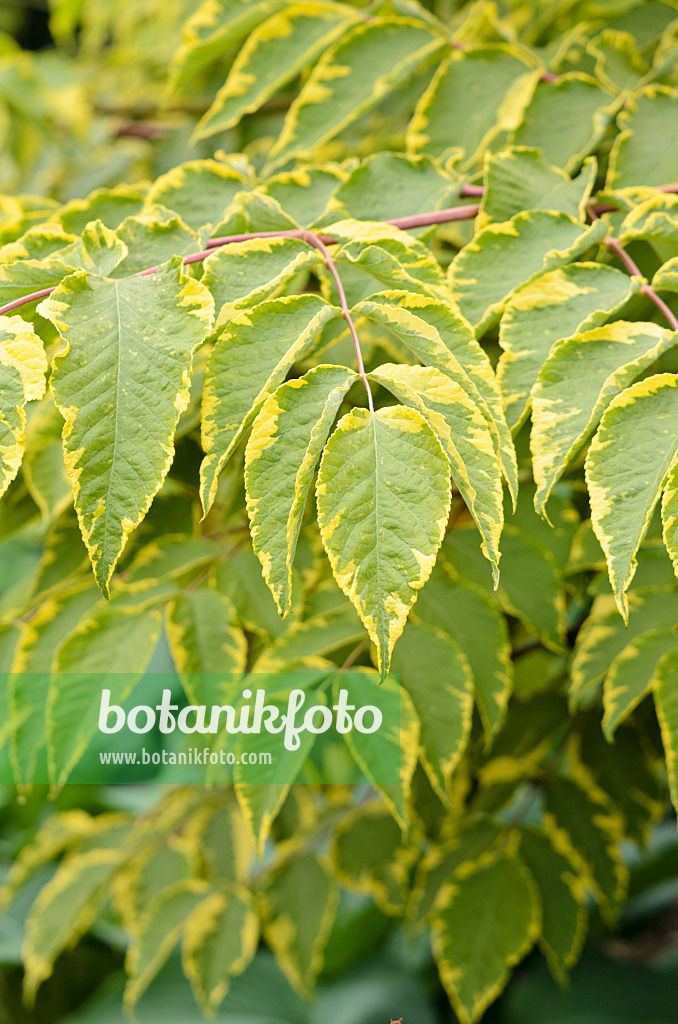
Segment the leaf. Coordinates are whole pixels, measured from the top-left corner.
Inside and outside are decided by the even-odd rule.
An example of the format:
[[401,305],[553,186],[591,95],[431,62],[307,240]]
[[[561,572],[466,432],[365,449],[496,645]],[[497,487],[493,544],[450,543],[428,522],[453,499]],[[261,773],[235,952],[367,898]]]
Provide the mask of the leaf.
[[[285,631],[287,624],[280,618],[277,607],[262,575],[261,565],[250,544],[246,543],[235,551],[228,561],[217,566],[216,586],[219,591],[229,597],[236,609],[240,623],[248,631],[261,638],[267,643]],[[293,586],[293,607],[292,617],[296,618],[300,610],[298,597]]]
[[72,273],[74,268],[57,257],[42,259],[23,259],[5,264],[0,264],[0,306],[40,290],[58,285],[62,279]]
[[377,731],[368,734],[354,728],[344,734],[345,742],[354,760],[370,781],[380,792],[391,812],[401,828],[406,828],[408,815],[407,804],[418,754],[420,726],[412,701],[394,679],[385,679],[377,689],[379,678],[373,670],[365,668],[352,668],[349,672],[334,676],[332,689],[335,705],[339,702],[340,692],[346,689],[348,705],[356,707],[377,706],[382,716],[382,724]]
[[505,222],[516,214],[528,209],[543,209],[565,213],[581,222],[585,221],[588,200],[595,181],[596,165],[595,160],[590,160],[577,178],[571,179],[561,170],[546,163],[538,149],[515,147],[487,157],[485,171],[485,190],[477,223],[478,229],[490,222]]
[[650,85],[629,99],[625,110],[620,113],[619,120],[622,131],[616,137],[610,156],[610,164],[606,183],[608,187],[622,188],[634,185],[657,186],[672,182],[675,177],[675,170],[678,153],[676,138],[675,91],[662,86]]
[[532,393],[532,423],[531,446],[535,481],[538,487],[535,497],[535,509],[544,516],[549,494],[569,463],[581,448],[610,402],[664,351],[674,343],[674,334],[652,323],[619,321],[557,342],[540,371]]
[[45,390],[46,358],[42,343],[31,326],[19,316],[8,317],[0,316],[0,496],[4,493],[17,474],[24,454],[26,417],[24,406],[27,401],[42,398]]
[[653,683],[655,706],[660,726],[666,761],[671,798],[674,808],[678,808],[678,659],[674,650],[661,660]]
[[486,354],[474,337],[469,325],[452,306],[425,296],[402,291],[388,291],[372,296],[357,305],[352,312],[357,316],[365,316],[386,327],[423,363],[441,370],[464,389],[468,395],[481,409],[495,438],[495,447],[512,496],[517,496],[517,471],[515,451],[505,420],[500,393],[492,367]]
[[627,590],[637,567],[636,553],[662,489],[666,485],[678,448],[678,393],[675,375],[664,373],[637,382],[612,401],[603,417],[597,434],[590,447],[586,462],[586,479],[591,501],[591,516],[594,530],[606,556],[610,580],[618,607],[625,620],[628,616]]
[[444,39],[432,33],[429,27],[413,19],[372,17],[370,21],[346,32],[338,42],[323,54],[291,105],[279,137],[269,154],[269,168],[280,166],[294,157],[309,158],[318,147],[372,108],[398,85],[409,78],[417,67],[433,57],[445,44]]
[[346,172],[337,165],[331,164],[320,165],[310,165],[279,174],[267,179],[264,187],[266,195],[275,199],[291,218],[302,227],[314,224],[325,211],[338,184],[346,179]]
[[481,866],[458,882],[451,883],[448,905],[434,917],[432,932],[433,949],[441,979],[461,1023],[472,1024],[504,988],[511,968],[522,959],[539,935],[541,915],[537,890],[531,876],[516,857],[505,854],[487,865]]
[[319,253],[300,239],[276,238],[259,238],[239,243],[233,243],[216,250],[205,261],[202,282],[210,291],[213,296],[217,315],[216,328],[223,326],[236,315],[239,308],[252,305],[274,296],[299,273],[318,263]]
[[[561,652],[564,638],[565,611],[560,570],[553,553],[539,540],[521,528],[510,525],[505,527],[502,537],[502,573],[497,590],[497,599],[504,612],[515,616],[549,648]],[[460,527],[447,535],[441,554],[444,565],[451,569],[455,577],[487,587],[487,576],[484,565],[478,555],[473,531],[467,527]],[[530,579],[530,587],[525,586],[525,579]]]
[[317,480],[318,518],[322,539],[339,586],[354,604],[377,650],[379,668],[383,677],[388,671],[392,649],[404,626],[409,611],[431,571],[445,529],[450,506],[449,464],[440,443],[422,415],[412,409],[389,407],[373,413],[356,408],[341,419],[325,448]]
[[147,611],[140,614],[137,609],[119,609],[113,604],[98,607],[60,647],[47,697],[46,730],[50,779],[56,787],[62,786],[84,753],[97,730],[102,690],[111,690],[110,704],[122,704],[144,673],[156,646],[162,625],[162,617],[158,611]]
[[201,496],[205,513],[210,509],[216,495],[219,473],[263,403],[284,379],[294,362],[307,352],[321,328],[339,312],[316,295],[306,294],[262,302],[251,311],[241,314],[218,334],[206,372],[203,399],[202,441],[206,455],[201,467]]
[[609,266],[590,263],[574,263],[540,275],[517,289],[507,303],[500,325],[499,343],[503,350],[497,366],[497,377],[501,388],[509,426],[515,430],[522,424],[530,406],[530,393],[540,370],[555,342],[597,327],[621,309],[640,288],[641,280]]
[[206,1017],[213,1017],[230,987],[230,980],[244,971],[254,957],[257,948],[259,933],[258,919],[251,895],[241,887],[218,890],[206,896],[189,914],[184,925],[182,947],[182,967],[191,984],[195,997]]
[[64,418],[64,455],[82,534],[89,552],[98,585],[107,596],[110,579],[127,538],[145,515],[169,468],[174,455],[173,434],[180,415],[189,403],[189,377],[193,352],[208,332],[212,316],[212,300],[205,288],[183,275],[178,256],[147,277],[133,277],[118,281],[77,273],[67,279],[40,307],[42,313],[54,322],[67,346],[56,358],[50,385],[57,405]]
[[455,205],[461,188],[458,180],[446,172],[438,162],[426,156],[409,157],[399,152],[372,153],[335,189],[323,222],[331,223],[345,217],[361,220],[384,221],[402,216],[404,209],[410,214],[431,211],[448,205]]
[[360,20],[360,13],[340,3],[303,2],[289,4],[251,32],[232,65],[225,83],[219,91],[213,104],[199,122],[194,135],[195,139],[205,138],[235,126],[245,114],[253,112],[309,65],[351,25]]
[[603,136],[618,106],[617,101],[594,79],[575,70],[559,76],[557,81],[540,81],[526,110],[522,122],[515,132],[512,140],[516,145],[538,147],[547,162],[562,168],[572,174],[587,155],[595,149]]
[[420,597],[414,614],[422,622],[442,629],[458,643],[467,658],[473,674],[475,696],[488,739],[499,729],[504,719],[512,686],[512,666],[508,633],[505,621],[482,591],[463,582],[444,581],[438,576],[429,582]]
[[12,732],[10,750],[13,772],[17,784],[29,784],[34,778],[38,756],[45,744],[45,710],[51,673],[59,645],[67,639],[101,596],[95,585],[88,581],[64,590],[40,605],[29,622],[23,625],[15,651],[8,682],[9,710],[15,722]]
[[585,707],[597,693],[599,685],[616,657],[637,638],[651,630],[673,628],[678,614],[678,593],[665,587],[653,589],[632,591],[629,595],[629,617],[627,626],[620,617],[611,596],[607,595],[596,597],[592,609],[577,638],[571,670],[570,690],[569,695],[571,707]]
[[[500,44],[453,51],[440,65],[430,84],[419,100],[407,132],[407,147],[409,152],[425,152],[438,157],[455,146],[464,151],[466,167],[476,161],[501,129],[515,126],[512,120],[528,100],[539,75],[533,64],[525,62],[519,49]],[[464,110],[464,116],[450,116],[456,110]]]
[[187,928],[187,923],[195,909],[201,905],[211,888],[208,883],[202,880],[191,878],[172,883],[151,900],[136,923],[136,929],[127,950],[125,965],[128,977],[124,993],[124,1006],[126,1011],[131,1012],[141,996],[165,962]]
[[470,732],[473,708],[473,675],[469,664],[459,644],[447,634],[429,625],[410,623],[406,627],[394,655],[394,667],[411,699],[421,726],[419,738],[422,762],[432,786],[444,802],[449,802],[447,787],[463,753]]
[[592,792],[570,779],[552,777],[546,785],[547,829],[551,830],[554,824],[568,836],[572,859],[589,887],[593,888],[608,920],[614,920],[623,900],[628,882],[628,873],[619,854],[618,843],[622,834],[618,814],[605,794],[598,790]]
[[323,964],[323,950],[333,924],[338,900],[338,891],[323,861],[313,853],[302,853],[273,872],[262,894],[263,932],[267,943],[274,953],[279,966],[294,988],[304,996],[309,997],[316,977]]
[[461,250],[450,265],[449,282],[463,315],[471,322],[478,338],[497,320],[507,301],[518,287],[544,272],[573,261],[603,237],[607,227],[599,220],[586,229],[565,214],[536,209],[515,215],[509,222],[487,226]]
[[172,656],[181,678],[182,684],[191,704],[220,704],[221,692],[213,692],[213,687],[223,685],[223,677],[245,672],[247,656],[247,643],[243,632],[235,623],[236,613],[231,601],[214,589],[203,587],[192,591],[185,591],[168,606],[166,626]]
[[446,301],[449,297],[446,281],[438,263],[426,246],[408,233],[390,225],[371,221],[344,220],[328,225],[327,229],[332,238],[343,243],[333,257],[336,262],[345,262],[358,267],[393,289],[403,289]]
[[182,91],[184,86],[204,68],[218,60],[236,46],[271,15],[285,6],[285,0],[203,0],[184,24],[182,30],[182,42],[173,57],[169,70],[168,93],[172,94]]
[[342,606],[333,613],[325,615],[314,615],[300,622],[294,623],[266,647],[255,663],[254,668],[256,672],[280,671],[284,666],[300,659],[323,657],[349,644],[364,641],[364,628],[354,608],[342,598]]
[[149,206],[136,216],[126,218],[116,231],[116,236],[127,248],[127,254],[115,268],[114,278],[140,273],[150,267],[163,263],[174,255],[185,256],[200,249],[198,235],[189,228],[179,216],[162,206]]
[[121,184],[111,188],[97,188],[84,199],[76,198],[66,203],[53,215],[53,219],[66,231],[79,236],[89,223],[99,219],[108,229],[115,229],[127,218],[140,212],[148,188],[147,183],[129,185]]
[[179,165],[157,178],[148,191],[145,202],[146,208],[158,205],[164,206],[178,214],[189,227],[196,230],[206,225],[218,224],[228,206],[239,192],[248,187],[247,178],[227,164],[214,160],[195,160]]
[[370,374],[370,378],[389,390],[398,400],[422,413],[436,433],[450,462],[452,478],[472,514],[481,534],[483,555],[491,562],[494,581],[499,577],[499,542],[503,521],[503,494],[501,472],[487,423],[481,412],[460,386],[435,367],[413,367],[396,364],[384,364]]
[[25,967],[24,992],[26,1000],[32,1004],[39,985],[50,976],[57,956],[67,947],[74,944],[88,930],[105,896],[107,886],[120,861],[120,853],[116,850],[94,849],[82,854],[70,857],[62,863],[48,883],[42,888],[32,908],[26,923],[26,935],[22,952]]
[[[22,466],[25,484],[41,513],[45,524],[51,521],[72,504],[72,493],[63,461],[61,437],[63,426],[63,418],[49,396],[30,408],[25,434],[26,440],[26,452]],[[82,554],[86,551],[83,545]]]
[[301,377],[281,385],[265,402],[254,423],[245,453],[245,481],[253,547],[262,564],[264,576],[282,616],[286,616],[291,609],[292,567],[305,507],[317,464],[340,406],[357,375],[344,367],[317,366]]
[[332,868],[342,884],[371,896],[382,911],[390,915],[401,914],[405,906],[408,893],[409,869],[416,859],[416,849],[406,845],[400,827],[381,802],[374,801],[362,807],[357,807],[339,824],[334,833],[331,846]]
[[587,920],[581,884],[574,872],[573,865],[558,845],[559,833],[544,833],[531,826],[526,826],[521,833],[520,853],[539,888],[542,911],[542,924],[539,942],[555,978],[563,984],[567,979],[567,971],[577,960],[583,946]]
[[664,657],[678,647],[678,635],[671,629],[664,628],[643,633],[637,639],[626,646],[611,664],[604,683],[604,707],[603,730],[607,739],[611,741],[615,732],[653,688],[655,679],[661,672]]

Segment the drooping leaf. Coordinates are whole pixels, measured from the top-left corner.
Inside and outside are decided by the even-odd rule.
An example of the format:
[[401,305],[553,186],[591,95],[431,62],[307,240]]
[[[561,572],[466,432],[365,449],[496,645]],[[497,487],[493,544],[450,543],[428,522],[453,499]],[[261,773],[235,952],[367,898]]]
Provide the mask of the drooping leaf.
[[666,655],[659,664],[654,682],[654,694],[655,706],[660,725],[668,775],[671,798],[674,808],[678,808],[678,658],[675,651]]
[[473,673],[460,645],[447,634],[428,625],[411,623],[406,627],[394,653],[394,668],[411,698],[420,722],[420,744],[422,761],[432,785],[444,801],[448,799],[446,787],[462,755],[470,731],[473,705]]
[[215,498],[219,472],[263,403],[284,379],[295,360],[303,356],[322,327],[337,314],[338,310],[315,295],[307,294],[262,302],[250,312],[241,314],[218,334],[206,373],[203,400],[203,447],[206,453],[201,469],[201,495],[205,511],[209,510]]
[[610,580],[619,609],[626,620],[628,616],[627,589],[636,570],[636,553],[662,489],[668,483],[668,476],[678,450],[678,393],[675,375],[664,373],[648,378],[629,387],[609,405],[586,459],[586,478],[590,496],[593,526],[607,559]]
[[542,210],[534,210],[515,215],[509,222],[487,226],[457,255],[450,266],[449,278],[450,286],[463,314],[475,328],[476,336],[481,336],[496,320],[515,290],[539,274],[573,261],[604,236],[606,228],[600,220],[586,228],[565,214]]
[[305,996],[309,995],[323,962],[323,952],[336,912],[338,893],[335,883],[322,860],[315,853],[307,853],[295,858],[271,874],[262,896],[264,937],[275,955],[279,966],[295,989]]
[[252,897],[243,887],[230,887],[207,895],[188,915],[183,931],[182,950],[182,967],[191,984],[196,999],[206,1017],[213,1017],[228,991],[231,979],[242,973],[253,959],[257,946],[259,934],[258,919]]
[[340,881],[351,888],[369,894],[384,912],[390,914],[401,914],[405,906],[408,889],[407,871],[416,858],[416,851],[405,843],[401,828],[381,802],[374,801],[353,811],[335,830],[331,846],[332,866]]
[[269,165],[273,167],[285,164],[292,156],[310,158],[314,150],[373,107],[417,68],[443,48],[445,41],[424,24],[413,19],[396,17],[386,18],[375,17],[346,33],[334,46],[324,53],[290,107],[281,133],[269,156]]
[[[454,51],[439,67],[428,88],[420,98],[408,130],[407,143],[409,152],[424,152],[438,157],[452,147],[458,147],[464,151],[466,165],[473,163],[500,130],[514,128],[522,107],[528,101],[538,77],[537,69],[524,59],[524,54],[508,46],[499,44]],[[464,116],[457,116],[460,110],[464,110]]]
[[262,564],[265,578],[283,617],[289,612],[291,605],[292,567],[304,511],[315,469],[343,398],[357,377],[353,371],[338,366],[317,366],[305,375],[280,386],[265,402],[254,423],[246,451],[245,464],[245,481],[253,547]]
[[450,885],[447,905],[437,912],[433,922],[433,949],[442,982],[462,1024],[473,1024],[504,987],[511,968],[521,960],[538,937],[541,917],[538,893],[535,884],[527,870],[515,856],[504,854]]
[[29,324],[19,316],[1,316],[0,321],[0,496],[4,493],[17,474],[24,454],[26,417],[24,406],[27,401],[42,398],[45,390],[46,358],[42,343]]
[[503,493],[500,467],[486,420],[479,409],[458,384],[435,367],[405,366],[398,364],[384,364],[370,374],[370,378],[389,390],[398,400],[420,412],[435,431],[450,461],[452,478],[469,508],[481,533],[483,552],[491,563],[494,580],[499,576],[499,543],[503,521]]
[[497,377],[501,387],[508,425],[514,430],[523,422],[530,404],[530,393],[540,370],[555,342],[597,327],[622,308],[641,286],[641,280],[609,266],[590,263],[575,263],[542,274],[516,290],[507,303],[500,325],[499,342],[503,350],[497,366]]
[[89,552],[98,586],[107,594],[111,575],[128,536],[145,515],[173,460],[173,434],[180,414],[189,402],[189,376],[193,351],[209,331],[213,309],[208,291],[182,273],[179,257],[164,263],[155,275],[117,280],[91,277],[81,272],[70,276],[40,308],[56,325],[67,346],[56,358],[50,387],[64,419],[64,454],[83,536]]
[[617,729],[651,690],[656,673],[660,672],[664,656],[678,647],[678,635],[668,628],[651,631],[642,634],[634,641],[628,644],[621,653],[615,657],[605,678],[603,699],[605,711],[603,722],[603,730],[610,741]]
[[650,85],[630,99],[626,109],[618,116],[623,131],[616,138],[610,158],[607,185],[616,188],[638,185],[661,185],[673,182],[675,178],[676,159],[678,155],[675,130],[676,118],[675,93],[670,89],[662,86]]
[[652,323],[618,321],[611,324],[567,338],[556,343],[540,371],[532,393],[532,429],[531,444],[535,481],[538,486],[534,507],[543,515],[552,489],[570,461],[581,448],[610,402],[666,349],[675,341],[672,333]]
[[249,34],[213,104],[197,125],[195,139],[205,138],[234,126],[246,114],[254,111],[298,74],[360,18],[359,13],[346,5],[335,3],[326,3],[316,1],[290,3]]
[[209,587],[202,587],[196,590],[185,591],[168,607],[166,625],[172,655],[182,680],[182,684],[192,704],[219,704],[219,694],[211,692],[212,677],[243,673],[246,667],[247,645],[243,632],[236,624],[235,608],[226,596]]
[[443,536],[450,505],[449,463],[437,438],[421,414],[411,409],[392,407],[372,413],[357,408],[343,417],[325,447],[317,481],[318,519],[322,537],[337,583],[352,601],[377,648],[380,672],[387,674],[392,649],[405,624],[406,616],[430,573]]

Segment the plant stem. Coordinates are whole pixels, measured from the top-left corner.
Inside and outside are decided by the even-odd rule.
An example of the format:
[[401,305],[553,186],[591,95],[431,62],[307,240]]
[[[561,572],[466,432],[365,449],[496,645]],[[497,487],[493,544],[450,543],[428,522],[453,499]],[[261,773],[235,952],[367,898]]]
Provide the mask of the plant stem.
[[[641,292],[664,316],[672,330],[678,331],[678,320],[668,306],[648,283],[644,283],[641,287]],[[632,276],[643,277],[641,271],[619,242],[611,236],[607,236],[604,241],[607,248],[617,256],[627,270]]]
[[369,382],[365,372],[361,349],[356,329],[350,311],[341,279],[330,253],[322,239],[317,235],[306,231],[302,239],[315,247],[321,253],[326,266],[334,281],[338,292],[342,315],[347,324],[353,340],[359,375],[366,389],[368,399],[369,411],[374,414],[373,400]]

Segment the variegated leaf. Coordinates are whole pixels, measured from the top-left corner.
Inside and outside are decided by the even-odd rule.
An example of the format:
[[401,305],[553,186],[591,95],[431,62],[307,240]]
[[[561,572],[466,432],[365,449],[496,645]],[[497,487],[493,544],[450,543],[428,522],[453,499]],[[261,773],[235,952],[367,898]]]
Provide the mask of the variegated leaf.
[[18,473],[24,455],[26,416],[24,408],[27,401],[42,398],[45,390],[45,376],[47,368],[47,361],[42,343],[35,333],[31,325],[18,316],[1,316],[0,321],[0,496],[4,493]]

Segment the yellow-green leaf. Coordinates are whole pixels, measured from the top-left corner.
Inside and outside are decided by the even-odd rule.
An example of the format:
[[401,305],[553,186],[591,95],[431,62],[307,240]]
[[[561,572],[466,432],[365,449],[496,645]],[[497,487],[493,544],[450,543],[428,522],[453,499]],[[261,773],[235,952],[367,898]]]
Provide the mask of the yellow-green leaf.
[[0,321],[0,496],[4,493],[17,474],[24,454],[26,415],[24,409],[25,403],[30,400],[40,399],[44,395],[47,363],[42,343],[35,333],[31,325],[18,316],[1,316]]

